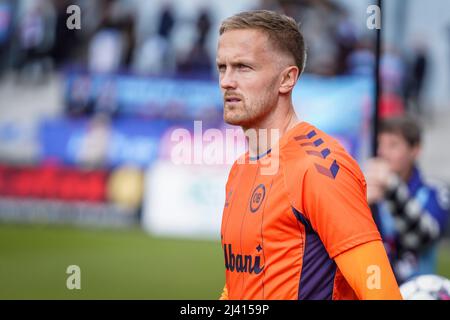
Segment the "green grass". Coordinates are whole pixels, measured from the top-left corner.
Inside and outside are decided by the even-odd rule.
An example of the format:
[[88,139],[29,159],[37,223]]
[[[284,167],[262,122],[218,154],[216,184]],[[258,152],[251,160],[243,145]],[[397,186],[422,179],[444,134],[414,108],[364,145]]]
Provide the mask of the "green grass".
[[447,238],[447,240],[446,241],[441,243],[438,258],[438,263],[437,274],[441,275],[449,279],[450,279],[450,243]]
[[[22,225],[0,225],[0,299],[217,299],[223,287],[224,276],[222,251],[219,242],[152,238],[139,229],[114,230],[73,228],[69,227]],[[73,264],[78,265],[81,269],[81,290],[67,290],[66,285],[66,267]],[[450,243],[442,243],[440,250],[438,273],[450,279]]]
[[[165,239],[152,238],[139,229],[127,230],[105,230],[58,227],[0,225],[0,299],[217,299],[223,287],[224,277],[222,253],[219,242]],[[67,290],[66,285],[66,268],[73,263],[81,268],[81,290]]]

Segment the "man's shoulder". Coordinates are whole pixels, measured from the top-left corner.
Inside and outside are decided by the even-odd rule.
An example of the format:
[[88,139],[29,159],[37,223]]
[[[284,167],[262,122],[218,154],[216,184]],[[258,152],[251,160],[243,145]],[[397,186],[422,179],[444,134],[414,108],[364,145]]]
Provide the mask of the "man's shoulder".
[[295,131],[290,134],[285,143],[281,146],[280,155],[281,161],[284,168],[284,173],[288,176],[298,177],[298,175],[302,175],[309,171],[326,176],[332,179],[336,178],[342,168],[362,177],[358,164],[337,140],[330,135],[310,124],[306,123],[297,127]]

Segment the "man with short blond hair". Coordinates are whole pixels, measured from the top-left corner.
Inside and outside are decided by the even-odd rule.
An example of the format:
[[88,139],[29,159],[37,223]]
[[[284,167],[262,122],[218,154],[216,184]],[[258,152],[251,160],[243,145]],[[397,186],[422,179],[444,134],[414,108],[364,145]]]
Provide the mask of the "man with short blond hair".
[[[257,132],[256,139],[248,139],[250,150],[233,164],[226,186],[226,200],[223,212],[221,238],[226,270],[226,283],[221,299],[402,299],[375,224],[367,204],[364,178],[357,164],[338,142],[312,125],[298,119],[292,104],[292,92],[305,66],[306,50],[302,34],[293,18],[270,11],[259,10],[240,13],[225,20],[221,26],[217,54],[217,65],[224,102],[224,122],[241,127],[247,136],[252,132]],[[277,163],[276,171],[264,175],[263,165],[269,162]]]

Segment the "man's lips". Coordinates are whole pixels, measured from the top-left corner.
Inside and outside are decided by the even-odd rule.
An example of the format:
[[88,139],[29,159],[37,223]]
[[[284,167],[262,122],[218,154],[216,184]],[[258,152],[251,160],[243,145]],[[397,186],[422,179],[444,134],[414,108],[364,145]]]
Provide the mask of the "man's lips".
[[232,102],[230,103],[235,102],[240,102],[241,100],[241,98],[237,97],[226,97],[225,100],[225,102]]

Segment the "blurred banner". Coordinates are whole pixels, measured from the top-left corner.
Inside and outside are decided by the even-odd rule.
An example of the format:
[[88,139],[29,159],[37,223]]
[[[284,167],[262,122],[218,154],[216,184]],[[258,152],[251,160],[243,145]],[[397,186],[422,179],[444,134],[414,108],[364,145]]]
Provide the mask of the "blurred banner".
[[152,121],[147,121],[139,119],[115,119],[111,120],[103,117],[75,119],[68,118],[47,120],[41,123],[40,132],[41,152],[40,161],[52,161],[72,165],[103,167],[109,168],[115,166],[125,164],[135,165],[144,168],[152,164],[157,156],[161,136],[168,123],[162,120]]
[[94,113],[104,112],[112,115],[125,116],[153,117],[171,119],[203,119],[207,116],[214,117],[220,116],[222,105],[222,97],[216,82],[209,80],[186,80],[174,78],[145,77],[129,75],[91,74],[71,72],[67,75],[66,102],[69,114],[81,114],[88,115]]
[[[245,139],[241,129],[224,124],[222,118],[222,97],[217,81],[180,78],[156,78],[122,74],[110,75],[71,71],[66,76],[65,112],[57,117],[36,119],[36,125],[31,125],[0,121],[0,146],[4,162],[12,158],[16,166],[4,165],[1,169],[0,211],[3,219],[84,223],[95,225],[129,225],[141,222],[146,230],[160,235],[204,237],[218,237],[228,171],[236,158],[245,152]],[[371,80],[362,76],[325,77],[304,75],[293,93],[294,106],[300,117],[334,136],[359,161],[367,157],[370,149]],[[17,167],[17,159],[24,159],[27,166]],[[22,149],[16,145],[28,146]]]
[[30,167],[1,165],[0,170],[0,220],[10,222],[59,223],[69,223],[86,225],[123,226],[135,224],[142,199],[143,189],[143,175],[140,170],[132,167],[121,167],[111,171],[105,170],[85,170],[52,165]]

